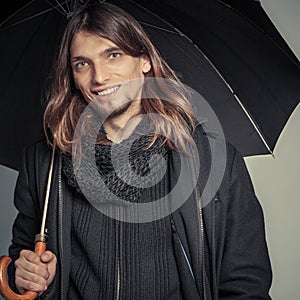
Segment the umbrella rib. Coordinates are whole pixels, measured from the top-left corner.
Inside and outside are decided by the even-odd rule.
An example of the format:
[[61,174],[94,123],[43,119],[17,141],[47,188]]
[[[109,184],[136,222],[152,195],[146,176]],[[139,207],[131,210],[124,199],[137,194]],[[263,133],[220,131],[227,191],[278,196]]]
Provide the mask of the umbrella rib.
[[274,157],[273,151],[271,149],[263,135],[263,134],[253,119],[250,114],[245,107],[241,101],[238,96],[230,85],[217,68],[205,54],[201,50],[197,45],[193,45],[202,53],[203,56],[209,63],[214,69],[228,88],[242,109],[253,126],[255,130],[259,136],[261,140],[270,154]]
[[173,31],[159,26],[151,24],[146,22],[140,21],[138,20],[139,23],[153,28],[158,29],[159,29],[166,32],[176,34],[180,34],[176,31]]
[[30,2],[26,4],[14,13],[11,15],[0,24],[0,28],[7,22],[16,15],[23,10],[28,6],[32,4],[32,3],[36,1],[34,0],[30,1]]
[[[66,11],[62,5],[62,3],[61,3],[57,0],[55,0],[55,1],[61,9],[63,11],[64,15],[67,15],[68,12]],[[66,3],[69,1],[64,2]]]
[[[67,12],[62,5],[58,0],[54,1],[57,3],[60,8],[61,6],[61,8],[65,15],[67,14]],[[66,1],[66,3],[67,3],[67,2]]]
[[[54,9],[57,9],[57,7],[52,5],[53,4],[49,4],[51,5],[51,8],[49,8],[29,17],[23,19],[19,21],[4,27],[1,29],[4,29],[12,27],[25,22],[29,20],[33,19],[46,13]],[[66,0],[63,4],[64,4],[70,0]],[[2,25],[5,22],[1,23],[0,27],[0,29]],[[32,0],[34,1],[36,0]],[[61,11],[60,13],[62,13]]]
[[173,28],[173,31],[169,29],[164,28],[159,26],[144,22],[140,21],[139,22],[143,24],[147,25],[150,27],[156,28],[170,33],[177,34],[185,38],[195,46],[197,47],[199,51],[201,51],[200,50],[192,40],[185,34],[176,27],[152,11],[142,6],[133,0],[130,0],[128,1],[135,5],[149,13],[153,15],[163,22],[167,24],[172,28]]
[[250,19],[236,9],[229,5],[230,4],[225,3],[221,0],[217,0],[219,3],[234,11],[248,22],[250,23],[260,31],[271,41],[289,58],[299,69],[299,65],[296,62],[278,43],[268,34],[260,27]]
[[70,9],[69,2],[72,0],[66,2],[67,12],[68,14],[70,11]]
[[50,8],[50,9],[45,10],[29,17],[23,19],[8,26],[5,26],[5,28],[9,28],[25,22],[29,20],[33,19],[46,13],[52,10],[54,8]]
[[176,27],[168,22],[152,11],[144,7],[135,1],[131,0],[127,0],[130,2],[134,5],[139,7],[141,9],[153,15],[163,22],[167,24],[174,29],[174,31],[155,25],[145,22],[139,20],[138,19],[139,23],[150,26],[151,27],[163,30],[171,33],[183,35]]
[[266,148],[273,157],[274,157],[274,155],[271,149],[263,135],[259,128],[256,124],[247,110],[240,100],[238,96],[230,85],[217,68],[207,56],[198,46],[198,45],[194,43],[191,39],[184,34],[178,30],[179,33],[190,41],[193,45],[203,56],[209,63],[214,69],[228,88],[236,100],[237,101],[256,131]]
[[[135,2],[131,0],[130,2],[132,2],[139,6],[143,9],[153,14],[173,28],[175,32],[171,31],[170,32],[179,34],[180,35],[185,38],[192,43],[194,47],[198,50],[214,69],[228,88],[242,109],[253,126],[258,135],[268,151],[274,158],[274,155],[271,149],[259,128],[256,124],[247,110],[240,100],[239,98],[232,88],[217,68],[211,61],[198,46],[198,45],[194,43],[191,39],[177,28],[151,11],[141,6]],[[170,31],[168,30],[151,24],[145,23],[143,23],[149,26],[155,27],[166,31]],[[222,1],[218,0],[219,2],[224,4]],[[259,27],[258,28],[262,31]],[[269,36],[268,37],[271,39]]]
[[234,92],[232,93],[235,98],[241,107],[255,129],[263,143],[272,156],[274,157],[274,155],[268,144],[265,139],[262,133],[259,128],[255,123],[251,116],[248,112],[244,105],[242,103],[237,95]]
[[[46,0],[44,1],[47,2],[51,7],[55,9],[60,13],[64,15],[67,15],[67,13],[65,9],[63,8],[62,3],[61,3],[56,0],[54,1],[58,4],[56,5],[51,3],[50,1]],[[63,3],[64,4],[66,3],[70,0],[68,0]],[[61,9],[61,10],[59,9],[60,7]]]

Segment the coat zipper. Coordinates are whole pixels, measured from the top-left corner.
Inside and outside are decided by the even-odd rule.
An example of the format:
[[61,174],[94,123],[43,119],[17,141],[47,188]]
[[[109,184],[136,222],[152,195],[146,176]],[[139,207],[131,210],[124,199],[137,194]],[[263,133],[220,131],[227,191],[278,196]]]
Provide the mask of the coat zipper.
[[204,230],[203,217],[203,213],[202,208],[200,204],[201,203],[201,199],[199,191],[199,185],[198,180],[196,186],[195,190],[196,198],[196,202],[198,214],[198,221],[200,232],[200,254],[201,266],[202,280],[203,294],[204,300],[208,299],[207,298],[206,286],[205,277],[205,255],[204,236]]
[[197,174],[196,169],[194,165],[190,166],[193,170],[192,175],[195,176],[196,184],[195,188],[194,189],[195,196],[197,209],[197,213],[200,236],[200,243],[199,247],[200,251],[200,265],[201,269],[200,271],[202,276],[202,282],[203,296],[204,300],[207,300],[207,289],[205,279],[205,274],[206,276],[205,269],[205,251],[204,240],[205,242],[204,236],[204,232],[203,213],[201,203],[199,180],[198,178],[199,174]]
[[215,240],[216,231],[215,233],[216,227],[215,229],[216,223],[216,212],[215,214],[216,205],[219,200],[219,195],[217,194],[214,199],[212,207],[211,215],[212,221],[212,232],[211,236],[212,236],[211,246],[212,250],[211,249],[212,263],[212,270],[213,292],[212,292],[214,300],[218,300],[219,299],[218,294],[217,284],[216,275],[216,252],[215,254],[216,248],[215,244],[216,238]]
[[195,277],[192,269],[191,264],[189,260],[186,252],[183,245],[179,235],[176,229],[176,227],[173,219],[171,217],[171,226],[172,230],[175,235],[177,240],[178,240],[181,250],[184,256],[186,262],[188,266],[190,272],[194,281],[195,281]]
[[63,236],[62,232],[63,224],[63,202],[62,183],[61,173],[62,167],[62,160],[60,154],[59,157],[59,161],[58,180],[58,225],[59,245],[59,249],[60,257],[59,255],[61,270],[61,287],[60,291],[61,299],[62,300],[64,299],[63,292],[63,280],[64,276],[63,259],[62,260],[63,254]]

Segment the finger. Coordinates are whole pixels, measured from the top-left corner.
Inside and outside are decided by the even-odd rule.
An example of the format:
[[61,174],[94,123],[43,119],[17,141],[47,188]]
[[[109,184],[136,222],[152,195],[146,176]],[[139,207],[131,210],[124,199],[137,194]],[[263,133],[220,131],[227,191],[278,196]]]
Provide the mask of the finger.
[[28,250],[23,250],[20,252],[20,256],[18,260],[17,259],[18,264],[19,262],[22,264],[23,268],[25,268],[25,264],[31,263],[32,264],[38,265],[47,269],[47,267],[45,263],[43,262],[42,261],[39,255],[38,256],[35,252]]
[[45,278],[42,277],[36,274],[31,273],[20,269],[17,269],[15,275],[16,274],[15,279],[16,277],[16,283],[20,284],[19,280],[21,280],[21,283],[25,282],[31,282],[35,284],[35,285],[39,285],[43,287],[47,286]]
[[[46,280],[48,279],[49,275],[47,264],[44,264],[39,261],[39,264],[33,263],[24,259],[19,259],[15,261],[15,266],[19,273],[20,272],[26,274],[30,274],[36,275],[45,279]],[[25,277],[23,276],[25,280],[26,278],[27,277]],[[30,278],[28,278],[26,279],[30,280]]]
[[52,281],[55,275],[56,272],[56,268],[57,260],[55,255],[54,258],[49,262],[47,266],[48,266],[49,277],[47,281],[47,285],[49,286],[49,285]]
[[32,291],[40,293],[40,292],[44,292],[47,288],[46,282],[40,283],[38,283],[33,280],[28,280],[18,276],[16,276],[15,282],[17,287],[20,291],[29,290],[27,291]]
[[19,258],[32,263],[38,264],[42,261],[40,261],[40,258],[35,252],[28,250],[21,250]]
[[54,254],[50,251],[49,250],[47,251],[46,252],[42,254],[40,258],[43,263],[48,263],[52,260],[56,258]]

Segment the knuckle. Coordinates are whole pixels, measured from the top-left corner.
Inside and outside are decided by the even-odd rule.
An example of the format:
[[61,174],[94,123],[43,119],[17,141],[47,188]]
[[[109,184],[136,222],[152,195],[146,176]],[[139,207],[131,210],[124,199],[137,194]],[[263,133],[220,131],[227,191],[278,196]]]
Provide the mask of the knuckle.
[[21,262],[20,259],[17,259],[14,264],[15,264],[15,267],[18,268],[21,266]]
[[50,262],[51,266],[56,266],[57,262],[57,260],[56,256],[53,256],[52,260]]
[[40,269],[38,265],[33,265],[31,271],[31,272],[35,274],[39,274],[41,271],[41,267]]
[[45,280],[47,280],[49,276],[49,272],[48,271],[44,269],[45,270],[41,271],[39,275]]
[[46,283],[46,281],[42,276],[38,276],[34,274],[30,274],[27,279],[28,281],[35,285],[41,284],[41,285]]
[[29,250],[22,249],[20,252],[20,256],[25,256],[28,251]]
[[22,274],[21,270],[18,268],[16,268],[15,274],[16,278],[21,276]]
[[20,254],[19,259],[24,259],[28,261],[32,261],[36,260],[37,256],[33,251],[24,249],[20,251]]
[[27,286],[27,289],[30,290],[35,290],[36,286],[34,283],[30,282],[29,282]]
[[15,284],[18,286],[20,286],[22,282],[21,278],[17,276],[15,278]]

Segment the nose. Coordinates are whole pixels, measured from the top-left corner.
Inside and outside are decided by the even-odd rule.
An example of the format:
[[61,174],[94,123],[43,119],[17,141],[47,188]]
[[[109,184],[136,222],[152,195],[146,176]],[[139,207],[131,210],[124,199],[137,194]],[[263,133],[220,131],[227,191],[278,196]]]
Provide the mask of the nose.
[[109,80],[110,76],[109,68],[104,64],[96,64],[98,65],[94,65],[92,75],[92,83],[95,85],[101,85],[105,83]]

